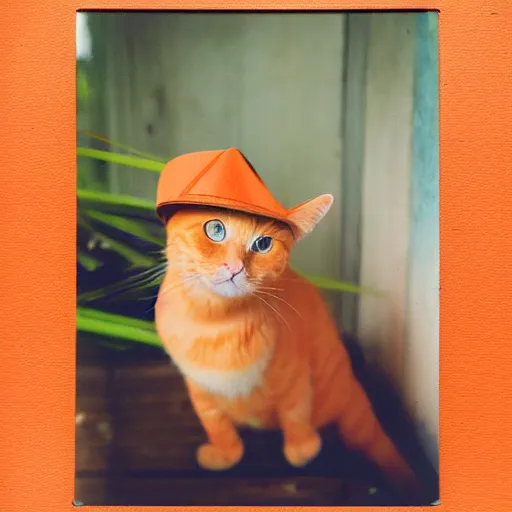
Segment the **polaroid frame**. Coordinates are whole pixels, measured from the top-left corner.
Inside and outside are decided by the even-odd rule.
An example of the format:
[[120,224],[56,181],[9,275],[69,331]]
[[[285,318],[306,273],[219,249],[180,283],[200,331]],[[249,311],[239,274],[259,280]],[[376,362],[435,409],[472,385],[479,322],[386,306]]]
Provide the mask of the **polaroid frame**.
[[[512,434],[508,416],[512,409],[511,344],[505,333],[512,333],[512,272],[507,260],[512,252],[512,237],[507,237],[512,211],[511,149],[512,75],[509,70],[512,40],[499,37],[511,28],[512,4],[507,0],[470,1],[450,0],[315,1],[227,0],[102,0],[50,0],[32,4],[21,0],[4,6],[1,13],[0,54],[1,157],[0,200],[2,227],[2,254],[0,266],[1,307],[0,408],[3,412],[0,433],[0,510],[55,512],[74,510],[75,415],[76,257],[76,101],[75,22],[77,10],[109,9],[198,10],[208,9],[293,10],[438,10],[440,42],[440,178],[441,310],[440,421],[441,511],[480,510],[508,511],[512,502]],[[135,512],[177,509],[173,507],[126,507]],[[99,512],[117,507],[92,507]],[[280,507],[260,507],[269,512]],[[343,506],[339,510],[360,510]]]

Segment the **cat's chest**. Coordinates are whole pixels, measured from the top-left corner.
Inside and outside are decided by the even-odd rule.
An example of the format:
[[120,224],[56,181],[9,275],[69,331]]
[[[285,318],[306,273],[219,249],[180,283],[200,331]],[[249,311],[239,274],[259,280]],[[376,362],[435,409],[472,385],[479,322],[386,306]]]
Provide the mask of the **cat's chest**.
[[206,390],[210,392],[227,398],[248,397],[257,388],[264,384],[265,372],[268,366],[271,352],[269,351],[260,357],[241,369],[230,369],[225,367],[221,369],[213,367],[210,368],[197,364],[189,358],[177,356],[173,360],[182,373]]
[[234,320],[200,325],[185,321],[177,322],[167,338],[166,346],[173,361],[182,373],[208,391],[229,398],[249,396],[257,387],[264,384],[265,373],[273,353],[272,346],[271,333],[265,325]]

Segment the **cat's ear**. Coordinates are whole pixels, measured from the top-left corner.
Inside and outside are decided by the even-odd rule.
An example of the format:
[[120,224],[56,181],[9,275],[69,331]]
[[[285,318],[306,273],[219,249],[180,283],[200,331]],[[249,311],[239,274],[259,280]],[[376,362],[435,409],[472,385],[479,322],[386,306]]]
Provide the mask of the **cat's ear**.
[[331,207],[334,201],[334,197],[330,194],[324,194],[297,206],[290,211],[287,217],[290,221],[298,227],[300,231],[297,235],[298,240],[304,238],[307,234],[311,233],[316,226],[327,213]]

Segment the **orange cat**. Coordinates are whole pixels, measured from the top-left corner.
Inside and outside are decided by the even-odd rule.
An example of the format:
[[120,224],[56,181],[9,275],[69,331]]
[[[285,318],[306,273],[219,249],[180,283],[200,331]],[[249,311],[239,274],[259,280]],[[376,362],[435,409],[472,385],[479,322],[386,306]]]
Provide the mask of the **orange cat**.
[[[415,483],[414,476],[390,440],[380,427],[367,397],[353,373],[348,355],[318,290],[288,268],[288,259],[295,240],[288,225],[268,218],[217,208],[188,207],[175,212],[166,224],[168,269],[160,289],[155,311],[157,331],[165,348],[184,376],[194,408],[207,434],[208,442],[197,449],[197,461],[204,469],[221,470],[237,464],[243,456],[244,448],[236,428],[243,425],[266,429],[282,429],[284,436],[284,455],[293,466],[304,466],[319,453],[322,443],[316,429],[334,422],[347,445],[363,452],[383,469],[396,484]],[[306,233],[310,232],[331,207],[333,196],[323,195],[294,209],[288,218]]]

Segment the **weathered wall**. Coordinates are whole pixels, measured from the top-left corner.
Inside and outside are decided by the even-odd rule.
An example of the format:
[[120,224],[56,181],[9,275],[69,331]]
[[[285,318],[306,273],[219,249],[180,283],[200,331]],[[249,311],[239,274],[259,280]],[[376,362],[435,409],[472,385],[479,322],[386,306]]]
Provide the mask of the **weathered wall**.
[[[293,260],[302,270],[339,278],[341,216],[342,102],[344,39],[344,17],[340,14],[311,15],[283,14],[264,15],[252,14],[202,14],[193,16],[186,14],[164,16],[122,14],[110,17],[109,26],[113,33],[108,50],[109,135],[112,139],[169,158],[187,152],[236,146],[246,154],[276,197],[286,206],[291,206],[324,192],[332,192],[337,200],[330,214],[313,235],[302,243]],[[112,174],[112,190],[153,199],[157,176],[149,176],[141,181],[140,173],[118,167]]]
[[358,333],[367,353],[383,366],[399,388],[417,425],[418,431],[434,465],[438,464],[439,291],[438,160],[437,20],[435,15],[391,14],[373,14],[366,21],[369,32],[367,43],[364,112],[364,148],[362,158],[361,238],[359,275],[362,284],[384,293],[382,298],[360,297],[358,313]]
[[359,335],[366,348],[380,360],[397,382],[402,382],[405,335],[405,316],[407,296],[407,278],[409,223],[409,187],[411,167],[411,158],[413,103],[415,14],[380,13],[370,15],[368,22],[370,26],[366,75],[366,95],[364,149],[362,177],[361,234],[361,259],[360,280],[366,286],[384,293],[384,297],[363,296],[360,300],[359,319]]
[[439,400],[439,151],[437,142],[439,137],[438,92],[437,14],[431,12],[426,16],[417,16],[417,39],[415,57],[414,121],[411,190],[410,232],[408,281],[407,342],[404,357],[404,387],[409,408],[415,416],[420,434],[434,464],[438,466]]

